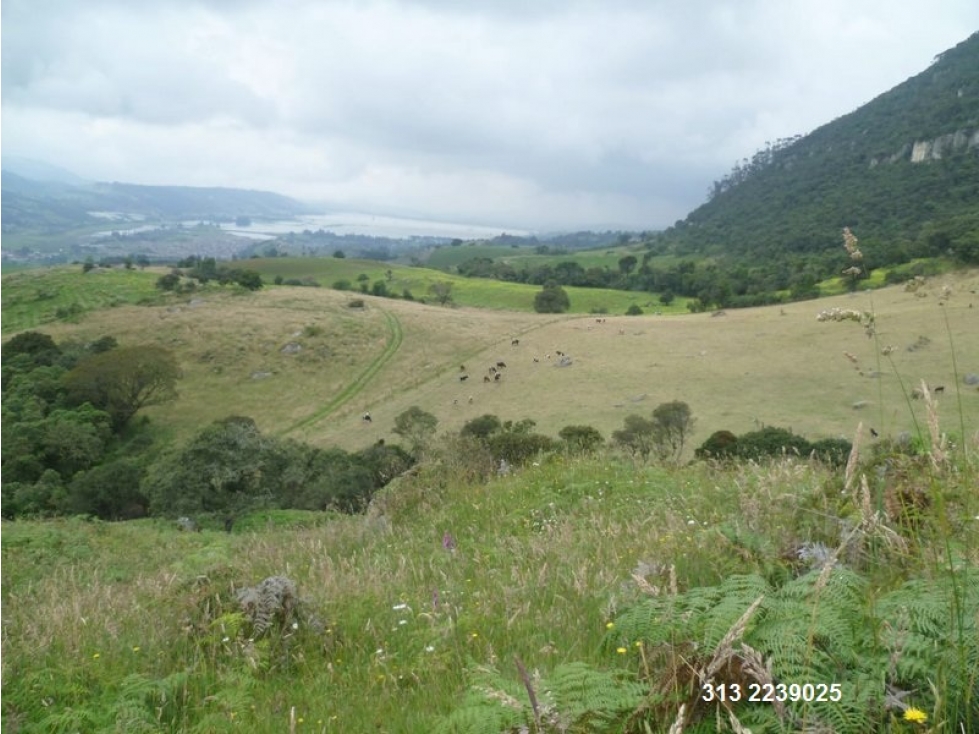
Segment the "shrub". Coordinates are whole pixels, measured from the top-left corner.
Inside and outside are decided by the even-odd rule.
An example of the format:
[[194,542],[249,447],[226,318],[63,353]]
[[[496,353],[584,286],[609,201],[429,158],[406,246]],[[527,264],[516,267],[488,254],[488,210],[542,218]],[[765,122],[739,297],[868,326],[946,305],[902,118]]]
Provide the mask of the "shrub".
[[543,287],[541,291],[536,294],[534,301],[534,308],[537,313],[565,313],[570,307],[570,300],[565,290],[557,284],[549,283]]
[[731,432],[727,430],[719,430],[711,434],[708,438],[695,452],[696,459],[725,459],[733,457],[737,454],[737,450],[738,438]]
[[644,313],[641,307],[636,304],[631,304],[624,314],[632,316],[637,315],[641,315]]
[[485,414],[467,422],[460,431],[460,435],[465,436],[470,436],[481,440],[485,440],[491,435],[502,430],[502,424],[500,420],[497,416],[490,414]]
[[561,429],[558,434],[561,439],[565,442],[567,449],[573,453],[586,453],[594,450],[604,443],[604,439],[601,433],[593,427],[588,425],[570,425]]
[[347,307],[350,308],[365,308],[365,300],[357,298],[359,299],[353,299],[348,302]]
[[493,435],[487,440],[487,444],[495,459],[504,460],[513,465],[521,465],[543,452],[553,451],[556,447],[556,442],[550,437],[534,433],[504,431]]
[[780,456],[786,454],[795,454],[801,456],[807,456],[811,451],[811,444],[804,437],[796,435],[789,430],[775,427],[766,427],[756,431],[747,433],[738,438],[737,445],[737,454],[740,458],[756,460],[765,457]]
[[334,281],[331,288],[338,290],[352,290],[352,284],[350,280],[346,279],[339,279]]

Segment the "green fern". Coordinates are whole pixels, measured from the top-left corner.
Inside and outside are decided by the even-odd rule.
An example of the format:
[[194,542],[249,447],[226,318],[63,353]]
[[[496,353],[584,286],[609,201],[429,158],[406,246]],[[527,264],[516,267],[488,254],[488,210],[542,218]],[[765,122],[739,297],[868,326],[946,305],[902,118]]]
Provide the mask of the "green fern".
[[495,670],[480,669],[474,673],[469,691],[461,706],[444,719],[437,730],[438,734],[512,734],[529,731],[542,732],[595,733],[620,731],[623,723],[642,703],[646,689],[636,681],[624,680],[621,673],[601,671],[579,662],[557,666],[548,678],[535,677],[530,683],[535,690],[536,708],[531,704],[529,693],[520,683],[508,680]]

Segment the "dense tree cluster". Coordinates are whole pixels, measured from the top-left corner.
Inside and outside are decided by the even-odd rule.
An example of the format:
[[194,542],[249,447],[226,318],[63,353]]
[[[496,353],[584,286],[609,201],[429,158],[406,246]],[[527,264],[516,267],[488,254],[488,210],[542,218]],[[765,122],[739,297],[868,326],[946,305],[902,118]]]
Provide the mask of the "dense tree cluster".
[[131,419],[144,407],[174,398],[179,369],[169,352],[154,346],[119,347],[113,337],[104,337],[89,344],[72,343],[56,344],[50,336],[37,332],[24,332],[10,339],[3,347],[2,370],[3,402],[2,496],[4,517],[28,514],[90,513],[113,519],[144,514],[145,500],[138,491],[141,462],[138,457],[151,443],[140,426],[132,426]]
[[260,274],[254,270],[243,268],[235,268],[224,265],[219,265],[215,258],[191,256],[178,262],[177,268],[157,280],[156,286],[161,290],[170,291],[183,289],[183,278],[189,279],[193,288],[193,282],[204,284],[212,281],[221,285],[236,284],[249,290],[259,290],[264,284]]
[[[143,408],[175,398],[180,370],[172,354],[155,345],[121,346],[110,336],[88,343],[56,343],[49,335],[26,331],[4,343],[2,355],[2,505],[4,517],[86,514],[113,520],[147,515],[219,515],[231,521],[241,512],[258,507],[338,510],[351,513],[363,510],[375,490],[412,465],[414,458],[399,447],[379,443],[354,453],[336,449],[321,449],[263,434],[251,418],[233,416],[208,425],[187,443],[161,452],[154,445],[143,421],[132,420]],[[424,429],[408,433],[414,438],[423,437]]]

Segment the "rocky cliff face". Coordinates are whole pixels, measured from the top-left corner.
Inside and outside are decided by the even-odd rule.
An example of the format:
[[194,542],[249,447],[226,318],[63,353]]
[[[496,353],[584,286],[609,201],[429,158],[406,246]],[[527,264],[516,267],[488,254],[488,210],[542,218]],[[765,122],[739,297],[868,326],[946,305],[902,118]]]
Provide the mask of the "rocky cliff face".
[[895,163],[901,160],[908,160],[912,163],[919,163],[934,160],[939,160],[958,153],[975,150],[979,155],[979,128],[972,130],[960,130],[928,140],[924,140],[907,143],[892,155],[885,158],[873,158],[868,165],[872,168],[883,163]]

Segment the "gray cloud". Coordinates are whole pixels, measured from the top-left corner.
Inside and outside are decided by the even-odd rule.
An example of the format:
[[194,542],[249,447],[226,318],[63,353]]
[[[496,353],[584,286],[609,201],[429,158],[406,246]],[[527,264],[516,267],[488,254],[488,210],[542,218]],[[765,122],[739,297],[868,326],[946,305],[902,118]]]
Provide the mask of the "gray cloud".
[[970,0],[894,3],[881,0],[689,1],[458,3],[436,0],[349,3],[294,0],[282,3],[167,0],[150,5],[111,0],[8,0],[2,4],[4,151],[49,160],[94,178],[264,188],[344,206],[517,227],[666,226],[703,201],[708,184],[767,140],[810,130],[860,105],[925,67],[934,55],[964,39],[979,23],[979,8]]

